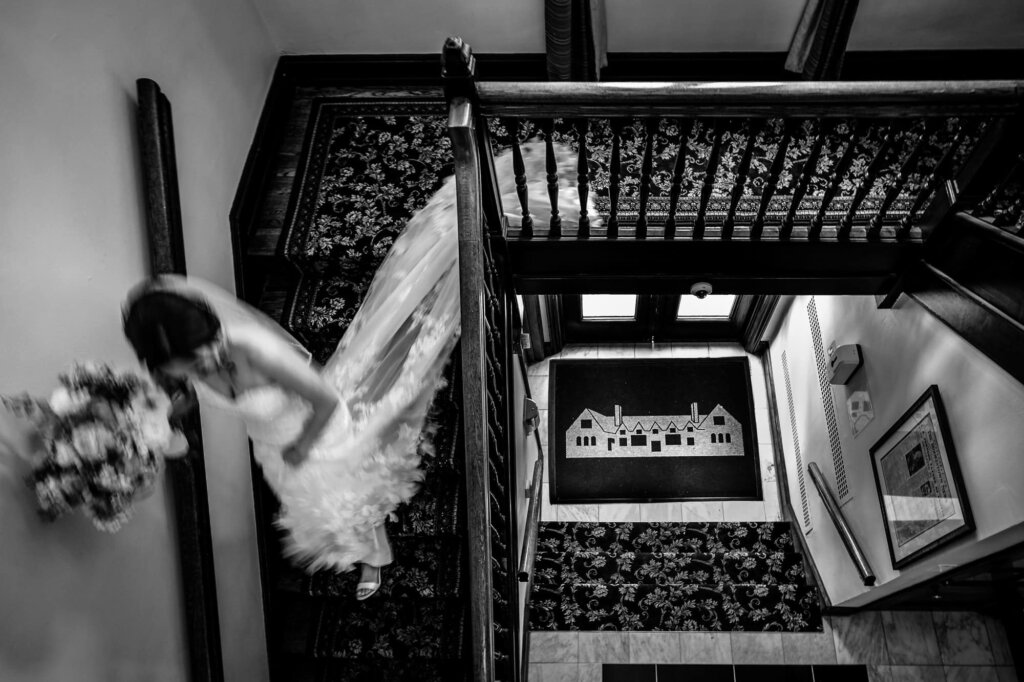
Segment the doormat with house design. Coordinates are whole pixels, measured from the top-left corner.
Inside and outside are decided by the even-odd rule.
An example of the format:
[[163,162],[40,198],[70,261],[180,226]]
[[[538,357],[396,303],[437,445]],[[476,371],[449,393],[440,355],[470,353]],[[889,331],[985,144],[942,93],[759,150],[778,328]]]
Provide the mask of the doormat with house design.
[[748,361],[741,358],[684,359],[552,360],[549,372],[549,475],[552,503],[609,503],[731,499],[761,500],[760,474]]

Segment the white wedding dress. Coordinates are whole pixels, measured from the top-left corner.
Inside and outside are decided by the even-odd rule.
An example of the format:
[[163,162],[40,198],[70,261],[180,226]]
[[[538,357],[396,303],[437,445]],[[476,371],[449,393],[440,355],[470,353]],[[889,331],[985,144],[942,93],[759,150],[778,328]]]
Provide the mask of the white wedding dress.
[[[245,423],[265,479],[282,502],[277,524],[287,532],[286,554],[311,571],[326,568],[342,571],[381,553],[381,527],[388,515],[415,494],[422,476],[418,446],[430,451],[430,443],[419,443],[425,418],[458,335],[460,324],[458,238],[455,185],[453,176],[412,218],[381,265],[358,312],[321,374],[341,397],[337,411],[303,464],[295,468],[282,460],[282,450],[296,439],[311,411],[305,400],[277,386],[263,386],[243,393],[233,400],[196,382],[199,399],[213,407],[238,415]],[[578,196],[573,185],[575,160],[567,147],[556,150],[563,171],[560,206],[565,220],[572,221],[579,215]],[[518,207],[510,154],[495,157],[505,207]],[[544,146],[524,145],[524,158],[543,184]],[[531,208],[543,219],[550,213],[545,184],[531,189]],[[239,304],[225,302],[210,301],[216,312]],[[228,324],[224,333],[243,332],[244,323]]]

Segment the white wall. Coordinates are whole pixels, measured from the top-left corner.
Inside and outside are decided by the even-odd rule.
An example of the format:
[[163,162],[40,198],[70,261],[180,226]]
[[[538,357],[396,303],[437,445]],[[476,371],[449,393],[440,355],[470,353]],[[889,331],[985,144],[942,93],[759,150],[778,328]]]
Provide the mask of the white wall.
[[[816,297],[824,344],[860,343],[864,361],[849,387],[833,386],[840,440],[852,499],[841,507],[879,580],[875,588],[864,588],[808,476],[806,482],[813,527],[806,540],[834,605],[860,606],[963,564],[1024,540],[1024,458],[1020,457],[1024,433],[1024,387],[906,296],[891,310],[877,310],[873,297]],[[952,438],[977,530],[897,572],[892,568],[868,450],[932,384],[937,384],[948,418]],[[791,374],[799,439],[805,468],[810,461],[816,462],[835,491],[836,487],[807,316],[808,297],[798,297],[782,312],[771,342],[771,355],[791,500],[799,517],[800,507],[792,433],[787,405],[781,354],[785,350]],[[854,438],[845,408],[848,389],[865,383],[875,405],[875,418]]]
[[[461,35],[479,53],[541,53],[545,51],[543,0],[301,0],[255,0],[282,51],[293,54],[357,54],[420,53],[439,54],[443,40],[450,35]],[[713,52],[786,51],[807,0],[606,0],[609,52]],[[849,44],[849,50],[902,50],[1017,48],[1024,44],[1024,4],[1017,0],[861,0]]]
[[[135,364],[120,331],[120,302],[128,287],[149,273],[134,122],[135,78],[150,77],[159,83],[172,101],[189,271],[228,286],[234,281],[227,217],[278,53],[249,0],[89,0],[5,0],[0,6],[0,274],[0,393],[48,393],[58,372],[76,358]],[[6,682],[49,681],[184,680],[187,676],[180,584],[169,500],[162,489],[139,506],[136,518],[117,535],[103,535],[79,517],[44,526],[33,516],[31,495],[21,481],[25,469],[5,452],[0,460],[0,678]],[[206,418],[208,472],[227,680],[258,680],[267,678],[247,450],[239,426]],[[10,418],[2,418],[0,437],[17,441]]]

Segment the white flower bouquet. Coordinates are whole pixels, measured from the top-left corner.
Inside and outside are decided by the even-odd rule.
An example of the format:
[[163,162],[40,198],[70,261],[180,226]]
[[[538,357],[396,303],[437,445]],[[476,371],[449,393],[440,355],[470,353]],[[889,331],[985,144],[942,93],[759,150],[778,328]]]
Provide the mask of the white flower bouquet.
[[147,377],[130,371],[116,370],[102,364],[80,364],[58,377],[60,384],[47,401],[27,395],[1,398],[10,411],[32,422],[43,444],[42,452],[32,458],[33,466],[26,483],[35,491],[39,514],[44,520],[52,521],[80,507],[99,529],[114,533],[130,518],[133,502],[149,492],[162,470],[163,457],[180,448],[184,436],[172,428],[167,418],[171,404],[168,396]]

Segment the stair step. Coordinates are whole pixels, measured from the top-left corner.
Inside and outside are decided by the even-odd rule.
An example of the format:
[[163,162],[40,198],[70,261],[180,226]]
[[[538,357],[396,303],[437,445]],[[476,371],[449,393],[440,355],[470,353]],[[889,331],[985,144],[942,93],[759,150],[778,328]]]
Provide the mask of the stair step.
[[[445,536],[394,536],[390,537],[395,561],[383,570],[383,583],[378,594],[380,598],[399,599],[454,597],[463,594],[465,589],[463,567],[463,540],[455,535]],[[328,599],[353,599],[360,572],[356,570],[345,573],[322,570],[310,576],[298,568],[292,567],[282,575],[277,584],[278,589],[284,592]]]
[[794,546],[788,522],[715,522],[697,523],[659,522],[542,522],[538,535],[538,552],[561,552],[573,550],[598,549],[609,554],[619,554],[625,552],[715,552],[739,549],[762,552],[793,551]]
[[611,585],[603,584],[587,585],[535,586],[531,599],[530,623],[533,630],[572,630],[731,631],[818,631],[822,629],[817,590],[807,585],[793,584],[766,585],[762,584],[684,584],[663,586],[646,584]]
[[468,602],[462,597],[441,598],[371,599],[361,602],[351,599],[318,599],[289,595],[282,598],[279,594],[273,603],[280,629],[277,636],[283,652],[311,658],[340,659],[358,658],[365,659],[462,659]]
[[561,553],[539,553],[535,561],[534,584],[560,584],[574,582],[604,582],[610,584],[645,583],[654,584],[683,583],[717,583],[721,582],[774,584],[804,582],[806,578],[801,555],[791,552],[755,552],[740,550],[710,553],[686,552],[656,553],[632,553],[627,551],[613,556],[595,549]]

